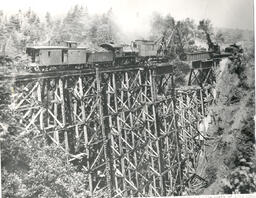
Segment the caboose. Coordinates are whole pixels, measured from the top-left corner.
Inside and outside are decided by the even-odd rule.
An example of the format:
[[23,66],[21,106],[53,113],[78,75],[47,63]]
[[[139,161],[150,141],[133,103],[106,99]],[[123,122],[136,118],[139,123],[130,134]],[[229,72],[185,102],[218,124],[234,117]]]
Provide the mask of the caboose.
[[77,47],[77,43],[66,42],[66,46],[31,46],[26,48],[26,52],[31,58],[31,64],[29,65],[29,69],[33,71],[42,71],[47,70],[58,69],[64,67],[69,67],[73,65],[75,65],[82,66],[86,64],[87,54],[87,49],[82,47]]

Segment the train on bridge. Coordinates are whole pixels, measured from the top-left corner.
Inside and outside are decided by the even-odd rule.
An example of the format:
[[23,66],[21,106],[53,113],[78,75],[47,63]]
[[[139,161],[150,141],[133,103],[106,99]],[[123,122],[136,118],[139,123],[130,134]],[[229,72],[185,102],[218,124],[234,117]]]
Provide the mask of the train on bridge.
[[100,45],[100,49],[96,50],[92,50],[84,47],[78,47],[78,43],[73,41],[69,41],[59,42],[59,45],[51,46],[30,46],[26,48],[27,55],[31,58],[31,62],[28,66],[28,69],[32,71],[42,71],[64,69],[75,69],[99,67],[122,66],[143,64],[148,61],[153,62],[167,62],[167,59],[162,56],[158,55],[157,48],[156,44],[152,41],[142,40],[136,40],[130,45],[125,45],[110,43],[105,43]]
[[[110,43],[101,44],[99,50],[92,50],[85,47],[79,47],[77,42],[71,41],[58,42],[56,46],[30,46],[26,48],[27,55],[31,58],[31,62],[27,67],[28,70],[34,72],[39,71],[66,70],[85,69],[83,68],[105,67],[128,66],[146,66],[170,62],[174,58],[169,56],[170,44],[171,37],[167,39],[163,38],[157,41],[143,40],[135,40],[129,45],[125,45]],[[218,44],[214,44],[210,39],[209,35],[207,33],[207,39],[209,48],[208,51],[199,51],[187,53],[184,49],[181,49],[179,53],[176,54],[181,61],[191,62],[195,62],[196,64],[201,61],[215,59],[219,59],[225,57],[230,57],[243,52],[240,46],[234,44],[226,48],[224,52],[221,52]]]

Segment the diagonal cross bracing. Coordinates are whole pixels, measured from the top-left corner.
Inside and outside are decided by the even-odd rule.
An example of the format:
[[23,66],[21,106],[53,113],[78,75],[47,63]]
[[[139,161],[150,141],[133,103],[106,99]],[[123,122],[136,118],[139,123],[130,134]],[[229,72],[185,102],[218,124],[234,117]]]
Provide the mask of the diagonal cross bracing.
[[[15,93],[11,107],[17,114],[17,118],[28,132],[35,130],[45,133],[49,136],[48,142],[60,146],[70,157],[70,161],[75,164],[81,163],[88,173],[88,188],[92,196],[97,196],[101,193],[106,193],[110,196],[150,196],[181,195],[188,183],[195,186],[201,185],[200,175],[194,179],[196,173],[198,160],[203,150],[204,141],[199,138],[204,136],[197,130],[197,124],[205,114],[209,100],[204,99],[211,96],[211,86],[207,87],[194,86],[179,88],[175,88],[174,77],[170,68],[166,74],[159,68],[151,68],[134,68],[109,71],[98,69],[94,72],[73,74],[72,76],[52,76],[41,78],[26,79],[21,81],[17,80],[14,85]],[[190,83],[200,85],[211,82],[213,72],[209,68],[205,74],[199,74],[194,68],[191,74]]]

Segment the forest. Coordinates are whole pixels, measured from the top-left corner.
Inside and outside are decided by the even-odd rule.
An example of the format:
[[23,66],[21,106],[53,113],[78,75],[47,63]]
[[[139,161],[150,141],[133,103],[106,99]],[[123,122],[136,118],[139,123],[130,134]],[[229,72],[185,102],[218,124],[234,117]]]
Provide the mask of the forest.
[[[99,44],[106,42],[124,43],[125,35],[116,23],[111,9],[102,15],[90,15],[87,8],[77,5],[69,10],[63,17],[57,18],[53,17],[47,12],[44,18],[38,16],[33,10],[19,11],[15,14],[9,15],[0,10],[0,120],[1,168],[2,179],[1,183],[3,197],[18,198],[47,197],[86,197],[90,195],[87,189],[88,183],[88,177],[83,167],[77,166],[68,161],[64,151],[53,145],[48,145],[44,138],[39,138],[30,134],[24,134],[17,121],[15,115],[9,109],[11,93],[11,82],[1,83],[4,74],[19,72],[19,68],[26,64],[25,46],[29,45],[50,45],[56,41],[63,40],[73,40],[79,42],[83,46],[96,49]],[[231,64],[226,71],[230,80],[228,85],[229,97],[233,94],[234,87],[240,92],[239,102],[234,104],[220,102],[221,106],[215,107],[215,111],[219,112],[219,116],[223,121],[228,115],[230,125],[224,122],[218,127],[213,129],[212,135],[221,139],[217,144],[227,144],[229,137],[235,138],[231,150],[235,155],[234,160],[231,155],[226,154],[233,163],[226,162],[223,155],[221,164],[227,168],[226,174],[217,169],[219,164],[213,163],[220,154],[214,153],[209,162],[206,175],[211,184],[204,192],[195,192],[193,193],[250,193],[256,191],[256,185],[254,147],[255,140],[254,135],[254,122],[252,117],[254,113],[254,70],[254,48],[253,44],[254,38],[253,31],[216,28],[206,19],[212,39],[222,46],[239,42],[243,45],[245,52],[243,66]],[[157,12],[151,19],[151,32],[147,39],[155,40],[164,34],[170,34],[169,30],[174,28],[178,21],[170,15],[163,16]],[[192,19],[188,18],[179,22],[182,40],[187,46],[196,42],[207,43],[204,33],[198,29],[198,24]],[[233,118],[234,112],[224,116],[223,111],[238,111],[240,105],[246,106],[243,118]],[[226,85],[222,79],[218,85],[219,91],[225,92]],[[229,128],[234,122],[239,123],[233,135]],[[228,148],[224,151],[218,147],[216,152],[229,152]],[[226,181],[221,182],[224,176]]]

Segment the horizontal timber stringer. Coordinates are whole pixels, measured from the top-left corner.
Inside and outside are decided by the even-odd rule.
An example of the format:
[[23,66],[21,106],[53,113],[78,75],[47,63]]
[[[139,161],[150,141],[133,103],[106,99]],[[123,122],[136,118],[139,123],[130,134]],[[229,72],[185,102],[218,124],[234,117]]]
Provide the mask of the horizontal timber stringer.
[[202,88],[198,86],[190,87],[175,88],[172,66],[163,67],[137,68],[127,68],[108,70],[99,69],[62,75],[56,74],[38,77],[17,76],[13,85],[12,103],[10,107],[14,112],[25,134],[43,135],[49,143],[54,143],[66,152],[71,162],[86,169],[88,174],[88,193],[93,196],[97,196],[106,192],[110,197],[117,196],[152,196],[179,195],[187,189],[193,189],[204,184],[204,180],[197,171],[198,161],[204,158],[204,142],[203,135],[198,131],[197,124],[207,113],[207,107],[211,102],[211,86]]

